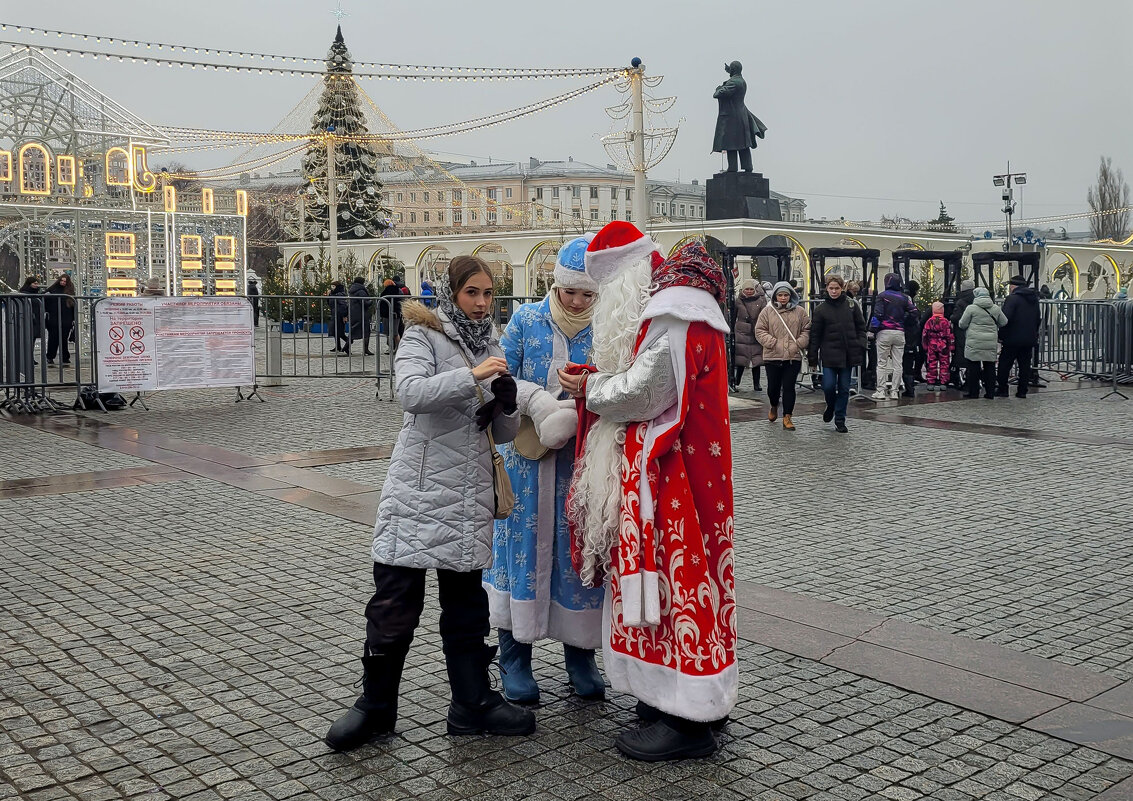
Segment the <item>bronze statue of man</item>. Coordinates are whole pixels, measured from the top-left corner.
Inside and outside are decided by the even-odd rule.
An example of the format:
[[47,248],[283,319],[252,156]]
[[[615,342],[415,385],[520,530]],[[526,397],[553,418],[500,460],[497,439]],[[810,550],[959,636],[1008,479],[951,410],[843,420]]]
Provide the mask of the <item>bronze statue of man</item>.
[[712,152],[727,151],[728,172],[737,172],[737,160],[745,172],[752,172],[751,149],[757,147],[757,138],[764,138],[767,127],[745,107],[746,83],[741,74],[742,66],[740,62],[734,61],[724,67],[730,77],[715,90],[714,97],[718,99],[719,110]]

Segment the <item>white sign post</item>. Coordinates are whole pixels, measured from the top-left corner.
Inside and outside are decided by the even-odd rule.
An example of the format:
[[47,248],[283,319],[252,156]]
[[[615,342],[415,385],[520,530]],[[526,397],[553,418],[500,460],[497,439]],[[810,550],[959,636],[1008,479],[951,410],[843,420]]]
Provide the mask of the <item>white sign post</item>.
[[113,297],[100,300],[94,307],[99,392],[134,392],[197,388],[255,386],[253,310],[247,299],[234,297]]

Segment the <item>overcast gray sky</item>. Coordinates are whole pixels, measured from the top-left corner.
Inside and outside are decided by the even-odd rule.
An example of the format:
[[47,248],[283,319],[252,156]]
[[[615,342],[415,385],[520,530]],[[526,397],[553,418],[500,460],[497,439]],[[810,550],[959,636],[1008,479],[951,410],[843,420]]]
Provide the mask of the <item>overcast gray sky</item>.
[[[813,216],[875,218],[884,213],[931,218],[941,199],[963,221],[997,219],[1001,203],[990,177],[1010,163],[1029,174],[1021,213],[1026,217],[1082,211],[1101,154],[1108,155],[1133,178],[1133,51],[1127,39],[1133,20],[1131,0],[934,0],[780,0],[609,2],[343,0],[343,33],[356,60],[496,66],[621,65],[640,55],[649,73],[666,76],[655,95],[678,97],[667,121],[683,120],[676,146],[651,176],[702,180],[720,168],[720,156],[709,153],[716,113],[712,90],[724,79],[723,61],[740,59],[748,85],[747,105],[770,128],[754,159],[776,190],[804,197]],[[158,41],[317,57],[324,56],[336,29],[333,0],[40,0],[36,3],[0,0],[0,20]],[[237,75],[55,57],[146,120],[159,124],[243,130],[270,130],[310,88],[310,78]],[[430,149],[503,160],[566,158],[605,164],[608,160],[598,138],[616,127],[602,109],[621,100],[612,89],[606,89],[515,123],[422,144]],[[567,91],[586,79],[472,84],[365,82],[366,90],[399,127],[409,129],[475,117]],[[213,158],[216,165],[231,158],[231,151]]]

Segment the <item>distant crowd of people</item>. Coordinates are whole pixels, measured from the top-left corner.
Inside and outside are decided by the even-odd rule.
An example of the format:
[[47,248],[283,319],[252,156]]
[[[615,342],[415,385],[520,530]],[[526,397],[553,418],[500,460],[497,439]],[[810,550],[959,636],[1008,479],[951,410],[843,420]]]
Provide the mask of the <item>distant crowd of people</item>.
[[795,386],[805,358],[814,369],[821,364],[822,386],[827,404],[823,422],[834,421],[836,430],[843,433],[854,368],[859,370],[862,390],[873,390],[873,401],[912,397],[917,382],[938,393],[950,387],[964,390],[969,398],[979,397],[982,384],[984,397],[1008,396],[1012,368],[1017,374],[1016,397],[1025,398],[1038,377],[1032,372],[1032,355],[1037,346],[1041,324],[1040,296],[1021,274],[1009,279],[1009,295],[1000,308],[986,290],[965,279],[949,317],[943,301],[938,299],[923,314],[915,302],[921,286],[915,281],[904,282],[898,272],[884,275],[883,290],[874,297],[867,321],[860,297],[861,285],[832,272],[825,277],[824,295],[808,316],[793,282],[770,283],[747,279],[740,283],[731,323],[734,343],[734,364],[730,389],[739,391],[745,372],[751,370],[753,391],[761,392],[761,367],[767,374],[768,421],[777,421],[782,403],[782,426],[794,431]]

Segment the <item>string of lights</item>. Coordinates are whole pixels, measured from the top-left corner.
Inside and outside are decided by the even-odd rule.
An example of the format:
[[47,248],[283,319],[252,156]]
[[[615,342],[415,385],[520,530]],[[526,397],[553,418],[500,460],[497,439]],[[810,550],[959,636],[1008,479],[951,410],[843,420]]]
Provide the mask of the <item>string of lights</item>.
[[241,142],[272,143],[333,139],[337,142],[373,143],[395,141],[418,140],[453,135],[505,123],[549,109],[593,91],[611,82],[615,78],[607,78],[552,98],[505,111],[469,120],[424,128],[381,134],[347,135],[314,133],[279,133],[243,132],[175,127],[164,128],[165,132],[175,141],[210,140],[237,140]]
[[[1056,215],[1017,220],[1013,223],[1015,227],[1034,226],[1056,222],[1083,220],[1125,213],[1133,210],[1131,205],[1117,208],[1068,214],[1064,215]],[[959,225],[973,228],[980,227],[989,227],[1001,224],[1003,219],[989,221],[964,222]]]
[[[32,48],[70,56],[89,57],[93,60],[115,61],[226,72],[317,77],[332,80],[350,79],[351,75],[327,75],[325,68],[289,67],[277,67],[262,65],[228,64],[170,57],[112,53],[46,44],[32,44],[0,39],[0,44],[16,48]],[[434,67],[414,72],[380,71],[353,72],[352,77],[372,80],[485,81],[527,79],[544,79],[615,74],[625,68],[605,68],[598,70],[583,68],[553,72],[540,69],[488,72],[479,73],[468,71],[440,72]]]
[[[10,31],[72,39],[154,50],[233,58],[237,58],[304,65],[319,65],[324,63],[325,58],[313,58],[156,42],[150,42],[112,36],[75,32],[34,26],[0,23],[0,31]],[[378,62],[354,62],[355,67],[370,70],[402,70],[463,72],[484,75],[494,74],[539,72],[549,76],[570,77],[584,75],[599,75],[616,71],[621,68],[608,67],[574,68],[550,67],[485,67],[409,64]]]

